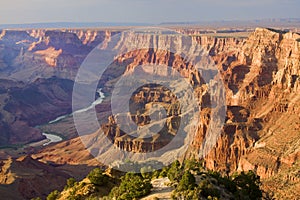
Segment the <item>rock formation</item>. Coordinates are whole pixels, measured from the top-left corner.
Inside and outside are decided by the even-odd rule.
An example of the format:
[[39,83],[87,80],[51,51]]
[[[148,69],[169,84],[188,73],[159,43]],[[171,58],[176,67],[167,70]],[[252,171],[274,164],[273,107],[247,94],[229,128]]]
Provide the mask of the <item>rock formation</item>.
[[[200,44],[209,54],[220,72],[226,92],[226,101],[227,105],[226,118],[221,132],[221,136],[214,147],[204,158],[206,167],[212,169],[223,171],[254,170],[264,179],[264,186],[267,190],[276,191],[277,198],[291,198],[296,197],[299,190],[299,154],[300,105],[299,101],[300,79],[300,35],[296,33],[286,32],[263,28],[258,28],[247,38],[225,38],[206,36],[191,36],[191,47],[188,51],[193,51],[195,46]],[[110,43],[111,37],[118,32],[90,30],[32,30],[28,31],[2,31],[0,38],[0,67],[1,77],[6,79],[1,81],[0,96],[9,100],[1,105],[0,125],[1,136],[6,143],[13,142],[8,139],[15,134],[22,141],[41,139],[32,127],[40,123],[44,123],[64,113],[70,112],[70,88],[63,90],[64,86],[70,84],[60,79],[65,78],[73,80],[80,65],[86,56],[98,43],[103,42],[102,48],[106,48]],[[112,86],[123,73],[130,73],[130,70],[142,64],[152,63],[157,64],[166,64],[172,66],[196,88],[195,92],[201,97],[199,101],[204,108],[200,113],[201,123],[186,156],[195,156],[201,147],[206,135],[207,128],[211,122],[211,110],[205,107],[209,102],[206,97],[203,76],[194,69],[179,56],[163,51],[156,51],[151,48],[126,53],[115,60],[115,70],[107,71],[110,77],[104,77],[101,83],[105,86],[104,91],[108,93],[112,91]],[[130,138],[120,131],[113,116],[105,118],[102,124],[103,130],[118,147],[130,151],[141,152],[150,151],[159,147],[165,143],[157,144],[152,140],[147,142]],[[146,87],[134,95],[132,101],[142,110],[146,110],[151,101],[161,100],[170,104],[165,106],[170,108],[174,119],[177,111],[171,99],[167,92],[159,88],[154,88],[154,95],[149,98],[148,88]],[[169,44],[178,50],[186,50],[181,41],[171,41],[166,37],[157,38],[158,45]],[[40,96],[34,102],[27,102],[21,92],[32,92],[30,88],[36,88]],[[149,123],[149,119],[141,113],[134,113],[131,117],[137,124],[144,125]],[[152,41],[150,37],[145,36],[132,39],[137,44],[148,44]],[[25,87],[22,82],[8,81],[7,77],[30,82]],[[174,128],[174,123],[167,121],[167,130],[171,133]],[[55,151],[42,158],[55,160]],[[110,115],[109,104],[105,104],[106,117]],[[131,38],[125,38],[123,42],[128,42]],[[104,111],[99,104],[98,111]],[[21,126],[24,134],[18,132]],[[63,82],[53,84],[58,79]],[[46,112],[50,112],[48,116],[42,115]],[[54,74],[58,78],[50,79]],[[36,80],[37,76],[45,79]],[[126,68],[122,67],[125,62]]]
[[[225,123],[220,137],[215,146],[204,158],[206,167],[216,170],[255,170],[266,182],[265,188],[285,187],[280,191],[288,190],[289,192],[277,193],[279,198],[290,198],[296,195],[299,188],[299,180],[297,168],[299,160],[299,117],[298,113],[299,107],[298,100],[299,96],[300,42],[300,35],[296,33],[284,32],[270,29],[258,28],[247,39],[227,38],[216,38],[196,36],[193,39],[202,45],[212,57],[222,75],[226,89],[227,111]],[[133,68],[138,65],[147,63],[168,64],[175,68],[180,65],[184,66],[179,70],[183,77],[193,73],[179,58],[161,52],[145,51],[139,51],[124,55],[118,61],[131,60],[127,68]],[[187,156],[195,156],[205,137],[207,126],[210,122],[209,110],[202,109],[200,116],[202,124],[199,128],[191,148]],[[143,144],[128,142],[128,138],[115,136],[117,140],[117,147],[134,151],[139,148],[143,153]],[[287,186],[279,185],[279,180],[288,182]],[[158,42],[167,43],[168,39],[161,38]],[[198,82],[190,82],[195,85],[201,84],[200,77]],[[273,177],[277,177],[277,182],[271,181]],[[137,100],[138,102],[145,97],[140,96]],[[175,48],[185,48],[180,45]],[[142,42],[138,38],[134,41]],[[289,171],[291,175],[284,175]],[[145,117],[144,123],[148,122]],[[292,189],[288,188],[293,185]]]
[[6,160],[0,162],[0,186],[1,198],[6,199],[29,199],[37,197],[45,198],[50,192],[56,189],[62,189],[65,184],[65,180],[71,176],[66,173],[62,172],[54,167],[44,163],[35,160],[29,156],[25,156],[17,159],[9,158]]

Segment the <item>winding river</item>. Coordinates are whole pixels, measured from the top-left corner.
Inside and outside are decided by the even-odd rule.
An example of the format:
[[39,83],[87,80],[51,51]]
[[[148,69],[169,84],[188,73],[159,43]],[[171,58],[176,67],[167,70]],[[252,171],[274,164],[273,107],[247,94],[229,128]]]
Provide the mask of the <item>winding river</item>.
[[53,134],[42,133],[42,135],[46,136],[47,140],[47,142],[42,145],[45,146],[46,146],[52,143],[59,142],[63,140],[61,137]]
[[[71,116],[75,113],[82,113],[87,111],[91,109],[95,106],[102,103],[105,98],[105,96],[103,92],[102,93],[102,88],[101,88],[97,90],[97,92],[99,96],[89,107],[78,110],[73,112],[73,113],[60,116],[55,119],[48,122],[48,124],[52,124],[60,121],[66,118],[67,117]],[[47,142],[42,145],[45,146],[55,142],[58,142],[63,140],[60,136],[52,134],[46,133],[41,133],[47,138]]]

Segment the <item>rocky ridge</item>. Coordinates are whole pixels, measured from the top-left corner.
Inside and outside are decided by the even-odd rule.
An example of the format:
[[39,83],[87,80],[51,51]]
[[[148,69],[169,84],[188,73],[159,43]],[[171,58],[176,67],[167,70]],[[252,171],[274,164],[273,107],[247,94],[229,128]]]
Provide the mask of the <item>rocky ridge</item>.
[[[265,180],[265,187],[274,191],[281,187],[280,191],[276,194],[278,198],[292,198],[298,195],[295,191],[299,191],[299,143],[299,104],[300,42],[300,34],[262,28],[258,28],[247,38],[218,38],[207,36],[192,36],[192,42],[199,44],[208,51],[219,70],[223,79],[226,90],[227,113],[225,123],[221,135],[216,145],[204,159],[207,168],[224,171],[246,170],[253,169]],[[113,33],[109,31],[82,31],[78,30],[66,31],[52,31],[37,30],[33,31],[3,31],[0,37],[0,49],[2,58],[0,58],[1,72],[12,78],[18,77],[19,69],[25,69],[26,79],[31,81],[34,76],[32,72],[33,68],[27,66],[32,62],[39,72],[44,71],[41,76],[50,77],[54,74],[72,79],[84,57],[99,42],[104,41],[108,44]],[[128,62],[127,70],[121,69],[126,73],[138,65],[149,63],[166,63],[178,68],[181,74],[189,79],[192,84],[201,86],[201,75],[189,68],[188,64],[183,63],[182,58],[163,52],[155,52],[148,50],[131,52],[118,58],[117,63]],[[208,126],[211,121],[209,109],[203,109],[200,114],[201,122],[190,149],[186,156],[191,157],[196,155],[201,147]],[[118,138],[119,147],[126,149],[134,149],[138,151],[143,151],[143,144],[127,146],[122,144],[123,140]],[[113,120],[106,120],[107,134],[116,136]],[[149,43],[149,37],[136,38],[136,43]],[[50,159],[55,157],[55,150],[52,155],[47,155],[42,159]],[[141,123],[147,123],[138,117],[136,119]],[[178,42],[176,48],[183,48]],[[112,78],[116,78],[121,74],[117,74]],[[109,92],[109,83],[106,88]],[[286,182],[285,186],[280,184]],[[171,42],[166,40],[161,42]],[[202,94],[200,89],[198,94]],[[61,40],[65,42],[57,42]]]
[[53,167],[35,160],[29,156],[25,156],[17,159],[10,158],[4,161],[0,162],[1,175],[0,176],[0,184],[1,198],[8,199],[30,199],[34,197],[41,197],[46,198],[47,194],[54,190],[59,188],[62,189],[65,184],[65,180],[71,176],[66,173],[62,172]]
[[[266,188],[275,188],[271,179],[281,180],[293,184],[295,189],[292,193],[279,193],[277,197],[280,198],[297,196],[299,185],[298,172],[295,167],[299,161],[299,117],[298,113],[299,107],[298,100],[299,96],[300,42],[300,35],[296,33],[279,31],[271,29],[257,28],[247,39],[235,38],[216,38],[196,36],[192,39],[201,44],[203,48],[207,50],[216,64],[223,78],[226,90],[227,110],[225,123],[220,137],[215,146],[204,158],[206,167],[211,169],[224,171],[249,170],[255,170],[266,182]],[[120,62],[131,59],[128,70],[138,65],[150,63],[161,64],[165,63],[174,67],[181,66],[180,73],[184,76],[199,77],[190,81],[193,85],[201,84],[201,76],[194,72],[177,57],[162,52],[144,51],[128,53],[119,58]],[[192,146],[187,156],[197,156],[197,151],[201,146],[211,119],[209,114],[210,110],[202,109],[200,115],[201,121]],[[141,37],[134,40],[141,43],[152,41],[143,36],[144,42]],[[175,48],[184,49],[181,43],[175,43]],[[158,42],[167,43],[168,39],[158,38]],[[133,149],[138,147],[127,147],[121,144],[120,148]],[[287,176],[283,175],[288,171],[293,175]]]

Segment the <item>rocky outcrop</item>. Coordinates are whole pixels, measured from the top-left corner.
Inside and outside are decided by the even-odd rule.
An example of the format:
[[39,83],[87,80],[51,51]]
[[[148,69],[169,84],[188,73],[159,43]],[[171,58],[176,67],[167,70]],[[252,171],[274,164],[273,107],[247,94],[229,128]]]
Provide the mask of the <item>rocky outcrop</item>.
[[87,54],[100,43],[108,41],[117,32],[93,30],[40,30],[3,30],[0,36],[0,65],[1,77],[4,78],[10,77],[19,80],[27,82],[31,82],[35,80],[37,75],[41,77],[48,78],[55,76],[62,78],[74,79],[77,71]]
[[[257,138],[248,147],[243,146],[247,153],[240,158],[236,166],[240,170],[256,170],[259,175],[267,182],[269,186],[274,185],[281,187],[278,180],[276,185],[273,180],[277,179],[289,183],[291,178],[286,178],[284,174],[288,171],[292,174],[296,174],[295,166],[298,161],[286,162],[299,153],[299,141],[298,126],[299,116],[296,112],[299,108],[299,104],[297,100],[299,97],[299,77],[300,57],[299,50],[300,46],[299,39],[300,35],[296,33],[287,33],[270,29],[266,29],[258,28],[245,42],[242,47],[240,53],[236,56],[236,60],[227,65],[224,74],[225,79],[228,83],[228,89],[227,98],[230,105],[237,105],[245,107],[248,110],[250,119],[259,120],[260,124],[256,130]],[[280,192],[278,198],[288,198],[288,196],[280,196]],[[296,175],[293,175],[292,180],[297,180]],[[276,186],[271,189],[275,190]]]
[[46,198],[47,194],[58,188],[62,189],[66,182],[66,181],[70,176],[67,174],[58,170],[54,167],[48,165],[35,160],[29,156],[25,156],[18,159],[9,158],[9,159],[0,162],[0,168],[1,169],[0,176],[0,189],[2,198],[7,199],[29,199],[39,197]]
[[[299,139],[299,117],[297,113],[299,109],[299,78],[300,56],[299,52],[300,44],[299,39],[300,35],[296,33],[284,32],[270,29],[258,28],[247,39],[202,37],[198,36],[193,37],[193,41],[202,45],[209,53],[216,64],[223,78],[226,90],[227,110],[226,118],[221,135],[213,149],[204,158],[206,167],[217,170],[229,170],[233,171],[240,170],[256,170],[260,176],[266,180],[280,173],[289,167],[293,168],[297,161],[286,163],[290,156],[299,153],[298,143]],[[182,62],[180,58],[163,52],[148,50],[141,50],[137,52],[131,52],[118,58],[119,63],[131,60],[127,67],[128,71],[138,65],[147,63],[168,64],[177,69],[183,77],[199,77],[189,79],[192,84],[201,86],[203,82],[198,74],[193,72],[188,64]],[[194,157],[202,146],[211,118],[209,109],[202,109],[200,116],[202,124],[198,128],[195,139],[188,155]],[[130,151],[143,151],[151,145],[142,145],[148,142],[136,142],[124,136],[117,139],[117,146]],[[143,36],[143,40],[137,37],[134,41],[140,42],[151,41],[147,36]],[[157,42],[168,43],[168,38],[160,37]],[[180,43],[176,43],[175,49],[185,49]],[[113,122],[115,129],[109,129],[114,132],[118,128]],[[144,97],[140,95],[137,102]],[[296,177],[288,178],[296,181]],[[146,117],[143,122],[147,122]]]
[[[124,118],[119,118],[118,115],[109,117],[108,122],[103,124],[102,127],[104,133],[112,142],[117,147],[124,150],[134,152],[153,152],[165,146],[173,139],[177,132],[181,117],[180,116],[180,105],[176,97],[165,87],[158,85],[148,84],[150,85],[145,85],[135,92],[130,100],[130,114],[126,117],[131,118],[124,121],[132,120],[138,126],[150,125],[154,121],[151,121],[151,115],[155,120],[156,124],[152,127],[158,126],[162,127],[160,131],[151,136],[142,135],[144,132],[130,133],[128,134],[121,130],[118,124],[123,123],[118,120],[124,120]],[[163,114],[157,110],[151,111],[152,108],[157,107],[158,104],[162,106],[167,112],[166,113],[165,125],[164,122]],[[151,130],[150,126],[147,130]]]
[[[206,168],[218,170],[255,170],[265,181],[267,187],[273,184],[281,187],[280,182],[294,183],[298,181],[299,146],[300,110],[299,95],[300,85],[300,34],[262,28],[258,28],[247,38],[227,38],[195,35],[190,38],[188,49],[180,39],[172,41],[168,35],[155,36],[155,40],[146,34],[141,36],[121,37],[120,45],[130,42],[134,45],[154,46],[158,47],[168,44],[180,52],[194,53],[198,44],[208,52],[220,72],[226,92],[227,109],[225,122],[216,144],[204,157]],[[34,31],[3,31],[0,37],[0,70],[3,75],[16,78],[23,78],[32,82],[36,79],[35,73],[43,77],[49,77],[54,74],[60,77],[67,77],[73,79],[81,62],[88,53],[92,49],[100,42],[104,42],[102,48],[107,48],[116,32],[108,31],[84,30],[68,30],[62,31],[44,30]],[[120,76],[124,73],[130,73],[132,69],[142,64],[163,64],[171,66],[189,81],[199,99],[199,103],[202,107],[199,116],[201,120],[190,148],[186,156],[197,156],[205,140],[207,131],[212,119],[210,104],[204,80],[204,73],[200,74],[191,64],[178,55],[166,51],[146,48],[127,52],[116,59],[112,68],[108,70],[100,82],[104,86],[103,90],[109,94]],[[161,102],[170,111],[164,132],[158,138],[136,139],[121,131],[117,125],[116,116],[111,116],[102,121],[102,127],[105,133],[117,147],[127,151],[140,152],[148,152],[160,148],[170,141],[175,133],[178,111],[169,93],[161,88],[145,88],[133,95],[131,104],[134,109],[128,116],[139,125],[144,126],[150,123],[147,115],[152,102]],[[67,111],[68,92],[62,94],[60,89],[50,87],[53,94],[38,86],[41,96],[34,100],[49,101],[46,105],[35,107],[23,98],[15,98],[27,88],[14,83],[17,89],[13,89],[9,92],[0,88],[0,94],[10,93],[10,99],[0,116],[1,122],[0,130],[8,130],[9,124],[3,122],[14,119],[17,127],[25,127],[24,123],[31,126],[41,123],[47,119],[42,112],[51,112],[48,116],[55,116],[61,114],[56,109]],[[105,115],[111,114],[107,101],[105,107]],[[29,129],[26,137],[32,138],[33,131]],[[9,141],[6,136],[2,136],[5,142]],[[30,106],[40,111],[33,112]],[[54,108],[52,102],[60,104]],[[13,134],[7,131],[6,135]],[[59,88],[64,88],[59,83]]]
[[71,113],[71,100],[72,84],[78,69],[86,56],[92,49],[100,43],[109,39],[116,32],[93,30],[40,30],[2,30],[0,37],[0,79],[2,79],[0,92],[1,99],[0,112],[1,119],[0,123],[1,137],[0,145],[6,145],[24,143],[44,139],[39,130],[34,128],[34,126],[42,124],[54,119],[59,116],[64,114]]

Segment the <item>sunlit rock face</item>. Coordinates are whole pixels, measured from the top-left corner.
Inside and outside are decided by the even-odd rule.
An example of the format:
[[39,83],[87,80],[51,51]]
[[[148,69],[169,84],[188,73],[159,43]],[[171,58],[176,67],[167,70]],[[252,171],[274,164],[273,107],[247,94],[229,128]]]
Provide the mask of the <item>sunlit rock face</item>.
[[[198,44],[208,52],[220,73],[225,87],[227,111],[221,134],[213,148],[204,157],[206,167],[213,169],[224,171],[246,170],[253,169],[265,180],[265,187],[280,190],[278,198],[294,195],[293,191],[299,191],[299,177],[296,172],[299,167],[299,153],[300,105],[299,101],[300,81],[300,35],[296,33],[278,31],[269,29],[258,28],[247,38],[225,38],[205,36],[190,36],[190,54]],[[56,88],[66,84],[57,80],[63,79],[74,80],[78,69],[88,53],[101,42],[104,49],[108,47],[112,38],[117,32],[90,30],[42,30],[10,31],[6,30],[0,34],[0,73],[4,80],[0,89],[1,102],[0,129],[4,143],[24,142],[41,139],[41,134],[33,126],[69,112],[71,108],[70,99],[72,88],[63,88],[63,92],[54,88],[52,93],[43,85],[50,85]],[[152,49],[143,49],[129,52],[115,59],[115,69],[109,71],[110,78],[101,80],[106,93],[112,92],[112,86],[122,74],[129,74],[137,66],[151,63],[171,66],[187,79],[193,87],[201,108],[199,114],[200,123],[195,131],[195,136],[185,157],[192,157],[199,156],[199,151],[203,146],[208,128],[212,120],[209,97],[207,98],[205,82],[201,74],[179,56],[163,51],[156,51]],[[127,151],[140,152],[146,152],[161,148],[174,136],[179,112],[176,101],[168,91],[159,86],[152,88],[146,86],[132,96],[132,105],[136,105],[137,110],[133,111],[129,117],[139,125],[143,126],[151,123],[146,115],[155,101],[160,102],[167,109],[170,118],[166,122],[165,132],[171,137],[159,137],[146,140],[135,140],[119,130],[116,119],[111,115],[103,121],[102,126],[105,133],[117,147]],[[12,87],[24,91],[30,91],[29,87],[34,87],[47,97],[54,96],[61,98],[60,104],[53,98],[49,104],[39,107],[40,112],[31,107],[19,107],[26,99],[14,95]],[[173,45],[177,51],[188,51],[179,38],[175,43],[170,38],[160,36],[156,41],[158,45]],[[133,38],[123,38],[123,43],[133,41],[137,45],[149,45],[153,38],[144,35]],[[8,78],[19,81],[7,81]],[[46,117],[40,113],[49,113]],[[32,85],[25,85],[21,80]],[[109,103],[101,106],[110,107]],[[45,102],[41,100],[38,105]],[[287,181],[286,185],[280,184]],[[37,82],[37,78],[43,78]]]
[[[255,170],[267,183],[265,187],[274,189],[283,180],[288,180],[289,184],[296,188],[299,184],[299,180],[296,175],[297,171],[299,152],[299,99],[300,35],[296,33],[278,31],[270,29],[257,28],[248,38],[216,38],[204,36],[195,36],[191,39],[208,51],[220,71],[226,90],[227,113],[221,135],[213,149],[204,157],[206,167],[217,170]],[[182,75],[189,78],[191,84],[199,86],[195,91],[205,102],[203,83],[201,79],[201,74],[196,73],[191,69],[183,64],[180,58],[160,51],[143,50],[136,52],[132,52],[119,58],[119,63],[131,60],[124,73],[139,65],[148,63],[171,64],[174,68],[183,65],[179,70]],[[190,149],[186,156],[197,156],[203,144],[208,127],[211,122],[210,109],[203,107],[200,113],[200,123]],[[116,143],[118,147],[134,151],[143,151],[155,147],[142,142],[129,142],[128,138],[123,140],[116,135]],[[283,188],[277,195],[294,195],[294,193],[285,192]],[[141,43],[150,42],[146,37],[134,40]],[[136,102],[140,102],[147,94],[134,97]],[[157,42],[168,43],[168,38],[162,38]],[[147,123],[148,118],[138,119],[143,123]],[[275,176],[278,181],[274,183],[269,179]],[[109,121],[106,127],[111,127],[115,122]],[[291,170],[293,175],[286,176],[287,170]],[[178,41],[177,49],[184,48]],[[107,134],[111,134],[112,129],[107,129]]]

